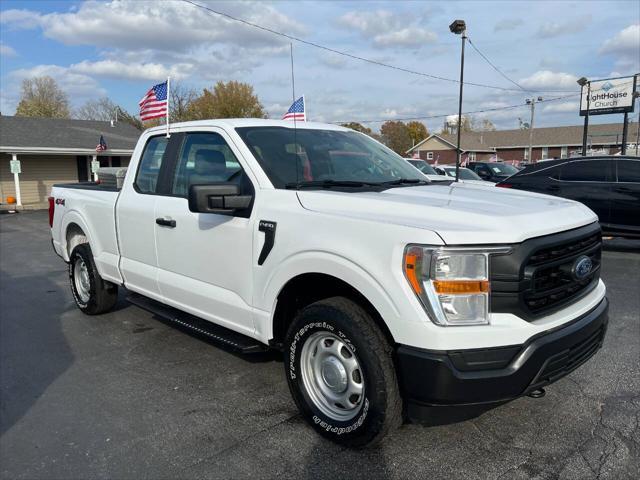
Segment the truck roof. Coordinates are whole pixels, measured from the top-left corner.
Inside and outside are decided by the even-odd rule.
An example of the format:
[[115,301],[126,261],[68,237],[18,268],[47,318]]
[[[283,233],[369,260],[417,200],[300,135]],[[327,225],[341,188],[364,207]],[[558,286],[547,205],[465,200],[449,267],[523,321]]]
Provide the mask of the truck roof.
[[[216,119],[171,123],[169,128],[188,127],[202,127],[202,126],[235,128],[242,127],[278,127],[304,129],[317,129],[343,131],[350,131],[346,128],[335,124],[316,122],[310,122],[300,121],[294,122],[290,120],[280,120],[253,118],[232,118],[230,119]],[[166,129],[166,125],[162,125],[148,129],[148,131],[153,132],[159,131],[164,132]]]

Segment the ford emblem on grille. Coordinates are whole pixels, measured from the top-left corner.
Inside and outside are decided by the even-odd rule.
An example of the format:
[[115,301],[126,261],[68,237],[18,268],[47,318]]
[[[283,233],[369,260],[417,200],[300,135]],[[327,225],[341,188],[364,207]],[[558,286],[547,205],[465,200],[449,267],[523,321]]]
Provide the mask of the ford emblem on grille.
[[573,265],[572,270],[572,274],[576,280],[582,280],[586,278],[591,272],[593,267],[593,263],[591,259],[587,256],[584,255],[577,258]]

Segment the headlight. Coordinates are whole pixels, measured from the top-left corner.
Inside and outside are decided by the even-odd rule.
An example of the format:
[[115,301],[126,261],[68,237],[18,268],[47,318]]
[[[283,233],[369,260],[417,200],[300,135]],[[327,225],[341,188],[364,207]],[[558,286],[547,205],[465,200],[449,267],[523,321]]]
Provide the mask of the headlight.
[[460,248],[452,249],[415,246],[407,246],[404,256],[404,273],[410,285],[434,323],[445,326],[452,325],[489,325],[489,301],[490,293],[489,270],[489,256],[493,253],[508,253],[508,248],[494,248],[485,250]]

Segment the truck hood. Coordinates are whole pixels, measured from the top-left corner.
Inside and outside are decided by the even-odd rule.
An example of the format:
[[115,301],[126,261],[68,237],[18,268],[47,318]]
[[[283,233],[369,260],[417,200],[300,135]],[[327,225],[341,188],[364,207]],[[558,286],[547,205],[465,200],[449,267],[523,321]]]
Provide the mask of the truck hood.
[[434,231],[448,244],[473,244],[518,243],[530,238],[572,229],[597,221],[597,216],[589,209],[580,203],[562,198],[522,191],[452,183],[451,185],[433,185],[398,188],[392,188],[382,192],[365,192],[349,193],[327,190],[297,191],[302,206],[311,211],[378,222],[395,224]]

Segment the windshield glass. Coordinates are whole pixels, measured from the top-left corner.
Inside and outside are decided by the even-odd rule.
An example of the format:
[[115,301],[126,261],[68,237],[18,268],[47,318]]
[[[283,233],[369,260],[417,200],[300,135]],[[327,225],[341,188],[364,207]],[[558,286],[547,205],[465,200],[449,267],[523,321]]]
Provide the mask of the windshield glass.
[[[476,173],[466,168],[459,168],[459,178],[462,180],[483,180]],[[445,168],[444,170],[448,176],[455,178],[456,175],[455,168]]]
[[514,174],[518,172],[519,170],[511,165],[507,164],[494,163],[487,165],[492,171],[495,175],[499,175],[503,176],[507,175],[509,176]]
[[410,159],[412,160],[408,160],[410,164],[417,168],[419,170],[423,173],[429,175],[437,175],[437,172],[426,162],[422,160],[418,160]]
[[318,130],[314,129],[297,129],[282,127],[242,127],[235,129],[255,157],[275,187],[282,188],[306,182],[357,182],[376,183],[389,182],[406,179],[418,182],[426,181],[424,176],[397,154],[363,134],[350,131]]

